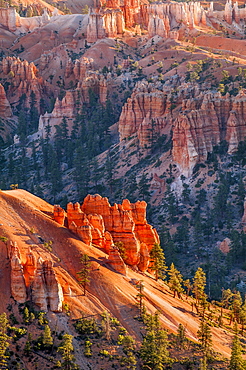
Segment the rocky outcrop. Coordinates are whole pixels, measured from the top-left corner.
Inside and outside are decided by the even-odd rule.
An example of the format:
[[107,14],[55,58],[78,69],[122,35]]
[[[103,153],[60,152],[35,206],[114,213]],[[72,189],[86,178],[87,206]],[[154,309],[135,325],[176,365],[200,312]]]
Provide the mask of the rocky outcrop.
[[23,269],[20,258],[18,254],[18,253],[17,249],[13,254],[11,260],[11,294],[14,299],[19,303],[23,303],[27,301],[27,296],[25,283]]
[[17,28],[17,13],[15,9],[16,8],[0,8],[0,14],[1,24],[6,27],[8,27],[6,28],[12,32],[15,32]]
[[[231,97],[227,94],[223,96],[218,92],[213,92],[200,86],[188,83],[180,83],[176,95],[170,94],[170,84],[168,80],[165,84],[160,85],[159,82],[150,84],[143,82],[137,84],[132,94],[123,107],[119,122],[120,141],[124,141],[134,136],[138,139],[139,148],[149,149],[163,133],[167,134],[172,127],[172,152],[173,160],[178,163],[181,171],[185,176],[190,176],[196,163],[206,160],[209,153],[213,151],[213,147],[225,139],[229,145],[228,152],[232,153],[237,149],[239,142],[243,140],[246,136],[246,90],[241,90],[236,97]],[[174,90],[176,85],[174,80],[172,85]]]
[[54,211],[53,216],[54,214],[54,220],[58,223],[63,226],[64,225],[65,215],[65,211],[58,205],[54,205]]
[[179,114],[174,123],[173,136],[173,157],[175,161],[179,163],[181,167],[188,175],[196,163],[206,160],[209,152],[212,152],[213,146],[219,143],[223,140],[227,141],[229,145],[228,152],[231,153],[236,150],[240,141],[244,140],[246,133],[245,117],[246,115],[246,98],[245,91],[241,91],[237,96],[232,98],[227,95],[223,96],[219,93],[206,93],[201,94],[196,103],[196,107],[192,107],[192,103],[187,101],[188,105],[183,105],[183,111]]
[[44,261],[40,257],[37,262],[37,266],[35,274],[33,281],[31,285],[31,295],[33,303],[37,305],[41,310],[46,311],[50,310],[54,312],[61,312],[62,310],[63,294],[62,289],[56,277],[55,273],[53,269],[53,265],[52,261]]
[[225,238],[222,242],[219,242],[218,247],[222,253],[227,254],[228,254],[230,250],[231,240],[229,238]]
[[87,28],[87,40],[89,43],[93,43],[100,39],[107,37],[115,37],[118,35],[122,35],[123,31],[124,31],[125,25],[123,14],[120,8],[119,9],[113,8],[95,8],[90,10],[89,16],[89,20]]
[[63,295],[63,291],[61,286],[57,279],[53,266],[53,262],[51,261],[46,260],[43,264],[44,276],[45,280],[45,284],[47,292],[47,307],[53,312],[62,312]]
[[145,83],[138,83],[132,95],[129,99],[128,97],[127,103],[123,106],[119,121],[119,132],[121,141],[128,138],[133,134],[137,133],[139,141],[141,147],[151,146],[151,141],[155,134],[165,127],[167,118],[163,119],[165,115],[169,116],[170,112],[168,102],[168,96],[166,93],[155,88],[151,88]]
[[18,303],[24,303],[29,299],[42,310],[46,311],[50,310],[54,312],[62,312],[63,293],[62,288],[57,279],[55,271],[53,267],[53,262],[39,258],[36,262],[36,259],[30,248],[25,255],[25,264],[21,258],[19,249],[16,243],[10,245],[11,271],[11,294]]
[[0,83],[0,117],[3,118],[12,118],[13,115],[11,107],[9,102],[6,96],[6,94],[3,86]]
[[26,100],[23,100],[23,104],[26,108],[30,108],[32,98],[31,94],[34,93],[35,95],[35,103],[36,107],[40,112],[40,101],[42,97],[48,92],[48,86],[46,82],[38,74],[38,70],[33,62],[29,63],[26,60],[22,61],[18,58],[14,57],[7,57],[2,60],[2,66],[3,72],[11,81],[11,86],[8,91],[9,100],[13,104],[17,104],[22,96],[26,96]]
[[80,91],[82,98],[83,96],[83,101],[87,102],[88,104],[89,100],[89,91],[92,90],[98,97],[99,95],[99,100],[102,104],[106,104],[108,89],[108,85],[110,81],[110,75],[109,77],[105,77],[101,74],[97,72],[89,71],[86,74],[84,79],[78,83],[77,91]]
[[117,242],[121,242],[125,250],[125,254],[124,261],[131,266],[135,266],[144,271],[147,269],[149,261],[149,252],[155,243],[159,243],[159,238],[157,232],[147,223],[146,216],[146,209],[147,203],[138,201],[132,205],[127,199],[122,202],[122,205],[118,204],[110,205],[107,198],[103,198],[99,195],[88,195],[80,208],[79,202],[74,204],[69,203],[67,207],[68,226],[72,231],[77,233],[86,244],[93,244],[105,250],[106,252],[116,254],[112,250],[113,242],[117,247]]
[[93,69],[94,64],[94,60],[91,58],[89,58],[83,57],[78,60],[77,58],[73,64],[72,60],[69,58],[66,65],[65,78],[72,77],[72,75],[75,79],[79,81],[85,78],[86,74],[86,72],[92,69]]

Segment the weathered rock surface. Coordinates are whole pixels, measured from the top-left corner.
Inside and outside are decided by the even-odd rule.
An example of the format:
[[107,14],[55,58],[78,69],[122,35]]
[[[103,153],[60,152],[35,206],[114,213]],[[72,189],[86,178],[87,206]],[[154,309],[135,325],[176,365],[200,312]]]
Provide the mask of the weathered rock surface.
[[21,263],[21,261],[18,255],[17,251],[15,251],[11,259],[11,294],[14,299],[19,303],[23,303],[27,301],[27,296],[25,283],[23,271],[23,267]]
[[196,163],[206,160],[209,152],[212,152],[214,146],[225,140],[229,143],[228,153],[232,153],[236,150],[240,141],[244,140],[246,133],[246,95],[245,90],[241,90],[236,97],[231,97],[227,94],[223,96],[218,92],[204,91],[199,90],[198,85],[194,86],[186,83],[180,84],[179,90],[175,97],[175,109],[171,111],[171,106],[173,97],[168,93],[169,83],[159,86],[159,84],[149,84],[142,82],[137,85],[132,94],[123,107],[119,122],[120,141],[123,141],[136,134],[140,148],[149,149],[156,139],[164,133],[168,134],[168,128],[173,127],[172,144],[173,142],[172,153],[174,161],[178,163],[181,170],[185,175],[189,176]]
[[54,205],[54,220],[58,223],[63,226],[64,225],[65,215],[65,211],[58,205]]
[[55,271],[53,267],[53,262],[39,258],[36,261],[36,258],[30,249],[25,256],[25,263],[22,262],[18,246],[17,247],[16,243],[11,245],[10,255],[11,261],[11,293],[13,297],[17,302],[22,303],[26,302],[29,299],[42,310],[46,311],[50,310],[54,312],[62,312],[63,293],[62,288],[57,279]]
[[89,20],[87,28],[87,40],[89,43],[93,43],[100,39],[107,37],[115,37],[122,34],[125,28],[125,23],[124,19],[123,14],[120,8],[119,9],[113,8],[96,8],[91,10],[89,16]]
[[[11,79],[11,86],[8,91],[9,101],[13,104],[17,104],[22,96],[26,96],[26,100],[23,100],[23,104],[26,108],[30,108],[31,98],[31,94],[34,93],[36,102],[35,105],[40,113],[40,101],[43,96],[49,92],[48,85],[43,79],[43,78],[39,76],[37,67],[33,63],[29,63],[26,60],[22,61],[18,58],[14,57],[7,57],[2,60],[2,67],[3,73]],[[8,109],[8,114],[10,114],[9,107]],[[1,88],[0,93],[3,93]]]
[[219,243],[218,247],[222,253],[226,254],[229,253],[230,249],[231,241],[229,238],[225,238],[222,242]]
[[9,102],[6,96],[6,94],[3,86],[0,83],[0,117],[3,118],[12,118],[13,115],[11,107]]
[[79,202],[74,204],[69,203],[67,207],[68,226],[73,232],[77,233],[86,244],[90,245],[91,243],[103,249],[109,254],[112,249],[113,243],[122,242],[125,249],[125,256],[124,261],[131,266],[137,266],[144,271],[147,269],[149,258],[149,252],[154,244],[159,242],[159,238],[155,229],[147,223],[146,216],[146,208],[147,204],[143,201],[132,204],[127,200],[122,201],[122,205],[118,204],[111,206],[107,198],[103,198],[99,195],[88,195],[80,208]]

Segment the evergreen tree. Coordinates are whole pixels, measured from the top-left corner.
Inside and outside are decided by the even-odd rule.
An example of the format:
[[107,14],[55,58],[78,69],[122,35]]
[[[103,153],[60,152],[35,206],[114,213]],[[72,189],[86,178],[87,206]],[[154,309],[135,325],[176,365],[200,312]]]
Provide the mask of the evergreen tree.
[[166,365],[170,364],[172,362],[169,356],[169,353],[167,349],[169,343],[168,340],[166,331],[160,328],[160,324],[157,314],[154,318],[151,314],[150,320],[151,324],[147,326],[147,330],[142,345],[140,349],[140,357],[142,361],[142,369],[161,370],[166,369]]
[[231,358],[230,359],[229,370],[241,370],[245,369],[245,365],[242,356],[242,349],[241,344],[239,339],[238,334],[237,326],[235,326],[235,333],[232,344]]
[[34,93],[32,89],[30,96],[30,106],[29,117],[29,121],[28,134],[30,134],[36,132],[38,128],[39,120],[39,113],[37,107],[37,102],[35,93]]
[[207,356],[205,353],[203,357],[200,361],[200,365],[199,370],[208,370],[207,363]]
[[140,313],[140,317],[143,318],[144,310],[145,312],[144,306],[144,302],[143,300],[145,296],[144,293],[144,285],[142,281],[140,281],[137,285],[138,292],[137,296],[138,302]]
[[173,263],[172,263],[168,272],[169,277],[169,281],[168,284],[170,288],[174,293],[174,298],[176,297],[176,293],[180,299],[181,297],[181,293],[183,293],[182,282],[183,281],[181,273],[176,269]]
[[44,348],[50,349],[52,347],[53,343],[53,339],[51,334],[51,330],[48,324],[46,324],[44,328],[43,338],[42,340]]
[[60,352],[62,356],[63,361],[61,365],[61,368],[65,370],[73,370],[78,369],[78,367],[75,363],[75,361],[74,357],[72,353],[74,350],[72,342],[73,340],[73,336],[66,333],[63,336],[62,342],[58,348],[58,352]]
[[238,292],[238,291],[234,293],[232,297],[232,302],[230,307],[232,311],[232,318],[238,322],[239,322],[240,311],[241,309],[242,304],[242,300],[240,292]]
[[197,336],[202,347],[204,352],[204,354],[208,354],[210,350],[212,347],[212,337],[211,330],[207,322],[203,319],[200,323],[198,333],[197,331]]
[[124,366],[124,368],[133,370],[136,369],[136,365],[137,363],[135,353],[134,355],[135,349],[135,342],[133,338],[129,335],[120,335],[118,339],[118,343],[120,346],[121,344],[123,348],[122,348],[125,355],[121,357],[120,362],[121,366]]
[[24,322],[27,323],[29,323],[30,316],[29,312],[28,307],[25,307],[23,313]]
[[83,293],[85,296],[86,292],[86,288],[90,281],[90,276],[91,264],[89,256],[85,254],[83,254],[80,259],[82,266],[81,270],[77,273],[79,277],[79,281],[83,288]]
[[183,348],[186,341],[185,328],[181,323],[180,323],[178,327],[177,336],[177,345],[182,348]]
[[155,243],[151,251],[150,252],[150,257],[151,265],[150,269],[154,271],[155,273],[155,277],[156,281],[157,281],[159,277],[164,277],[167,269],[167,267],[165,264],[165,258],[164,253],[161,247],[158,243]]
[[2,313],[1,315],[0,313],[0,369],[8,369],[7,362],[8,357],[6,354],[6,350],[8,349],[9,345],[9,336],[7,335],[8,321],[6,313]]
[[206,282],[206,277],[204,272],[201,267],[199,267],[196,272],[193,281],[193,292],[195,296],[196,300],[196,303],[200,303],[202,299],[206,296],[204,290],[205,290]]
[[140,197],[147,202],[149,202],[150,198],[149,186],[147,176],[144,174],[143,174],[138,184],[138,188],[139,194]]

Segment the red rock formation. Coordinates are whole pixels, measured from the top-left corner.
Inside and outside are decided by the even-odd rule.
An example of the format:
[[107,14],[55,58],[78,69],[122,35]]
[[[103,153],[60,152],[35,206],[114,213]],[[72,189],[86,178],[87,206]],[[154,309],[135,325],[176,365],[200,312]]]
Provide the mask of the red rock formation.
[[89,102],[89,91],[92,90],[96,93],[95,94],[99,96],[99,100],[102,104],[106,103],[108,90],[108,79],[102,75],[98,73],[90,71],[88,71],[83,81],[78,83],[77,91],[81,91],[81,94],[83,98],[83,101],[88,102]]
[[65,117],[70,118],[74,118],[76,114],[76,106],[75,101],[76,103],[75,96],[75,92],[73,91],[68,90],[62,100],[59,100],[57,97],[54,108],[52,112],[52,117],[57,118],[61,118]]
[[31,286],[32,302],[38,306],[40,310],[44,311],[48,311],[47,300],[47,293],[45,283],[43,266],[43,262],[42,258],[39,258],[37,262],[37,266],[34,278]]
[[14,57],[7,57],[2,60],[2,65],[3,73],[8,76],[11,80],[11,86],[9,90],[9,98],[10,102],[14,104],[19,102],[20,97],[24,94],[28,97],[24,103],[27,108],[31,107],[30,106],[30,98],[32,91],[35,95],[36,102],[36,108],[40,111],[40,100],[44,93],[48,91],[47,83],[38,75],[38,70],[32,62],[28,63],[26,60],[22,61],[18,58]]
[[14,299],[19,303],[23,303],[27,301],[27,298],[26,289],[23,271],[23,267],[17,251],[15,251],[11,259],[11,294]]
[[224,16],[225,20],[228,24],[232,24],[232,4],[231,0],[227,0],[226,4],[225,5]]
[[85,79],[86,73],[87,71],[92,69],[93,68],[94,60],[91,58],[82,57],[81,59],[77,60],[76,59],[74,65],[70,57],[67,62],[66,66],[65,77],[67,78],[72,76],[70,75],[73,75],[75,79],[79,80],[78,81],[83,79],[84,77]]
[[225,238],[221,243],[219,243],[218,247],[222,253],[226,254],[229,253],[230,249],[231,240],[229,238]]
[[148,35],[150,38],[156,35],[158,35],[164,38],[167,38],[167,31],[166,31],[163,19],[162,19],[155,15],[150,15],[149,19],[148,30]]
[[37,263],[36,258],[32,252],[30,247],[29,250],[26,254],[26,261],[23,267],[24,267],[24,275],[26,286],[29,287],[34,278],[35,274],[36,268]]
[[11,118],[13,115],[11,107],[9,101],[7,99],[5,91],[3,86],[0,83],[0,117],[3,118]]
[[31,294],[33,303],[37,305],[41,310],[46,311],[50,310],[54,312],[61,312],[62,310],[63,294],[62,289],[56,277],[53,267],[52,261],[44,261],[40,257],[37,262],[37,266],[34,278],[31,285]]
[[46,286],[47,296],[47,307],[53,312],[62,312],[63,294],[62,288],[56,277],[56,275],[53,267],[53,263],[54,262],[46,260],[48,261],[44,261],[43,266],[45,282]]
[[54,205],[54,220],[58,223],[63,226],[64,225],[65,215],[65,211],[58,205]]
[[165,120],[160,119],[165,113],[169,114],[169,111],[167,103],[167,94],[156,89],[148,89],[148,86],[144,83],[138,83],[131,97],[127,101],[122,110],[119,121],[119,126],[120,140],[122,141],[137,132],[141,147],[149,146],[151,137],[156,132],[160,131],[166,124]]
[[103,249],[108,253],[112,248],[113,243],[122,242],[124,246],[126,255],[125,262],[130,265],[134,266],[138,266],[141,258],[141,264],[140,268],[143,269],[148,265],[148,252],[146,252],[146,248],[150,251],[154,243],[159,243],[159,238],[157,232],[147,223],[146,216],[146,208],[147,204],[144,202],[139,202],[132,204],[127,200],[123,201],[122,205],[110,205],[107,198],[103,198],[98,195],[88,195],[85,199],[81,208],[78,203],[75,204],[69,203],[67,209],[68,223],[69,229],[78,234],[85,243],[89,245],[92,243]]
[[212,152],[214,146],[223,140],[227,140],[229,144],[229,153],[235,151],[240,141],[244,140],[246,133],[246,91],[242,89],[236,97],[230,97],[228,93],[224,96],[217,92],[206,91],[200,91],[198,86],[189,84],[180,84],[178,92],[175,97],[175,105],[179,108],[171,112],[172,101],[173,97],[167,92],[170,87],[169,83],[159,86],[158,82],[150,85],[144,82],[140,82],[136,87],[124,106],[119,121],[119,126],[120,140],[123,141],[134,135],[138,138],[138,143],[141,148],[149,149],[155,141],[155,137],[161,136],[163,133],[167,134],[169,129],[173,126],[173,137],[172,135],[173,146],[172,153],[174,161],[178,163],[181,171],[188,176],[191,174],[192,170],[196,163],[206,160],[209,152]]
[[105,38],[106,37],[104,25],[103,20],[103,15],[98,13],[93,10],[94,11],[90,11],[89,18],[89,20],[87,28],[87,40],[89,43],[93,43],[97,41],[99,39]]
[[149,249],[145,243],[141,243],[140,250],[140,260],[138,266],[139,270],[144,272],[145,270],[146,272],[149,266],[150,258]]
[[0,8],[0,14],[1,24],[11,31],[11,32],[15,32],[17,28],[17,13],[15,9],[15,8],[10,7],[12,8]]

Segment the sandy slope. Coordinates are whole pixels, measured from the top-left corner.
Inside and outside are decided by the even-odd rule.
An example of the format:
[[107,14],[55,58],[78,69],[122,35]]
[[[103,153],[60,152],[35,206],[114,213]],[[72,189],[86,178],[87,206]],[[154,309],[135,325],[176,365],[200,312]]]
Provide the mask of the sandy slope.
[[[135,318],[138,312],[136,305],[136,297],[137,293],[135,282],[142,279],[145,287],[146,304],[147,310],[153,313],[158,309],[161,314],[160,318],[164,326],[174,333],[181,322],[187,329],[187,334],[190,339],[195,340],[199,322],[198,315],[191,311],[191,306],[187,301],[173,298],[172,294],[164,283],[158,283],[150,276],[133,272],[130,268],[126,277],[118,274],[109,268],[105,262],[106,254],[96,248],[87,246],[64,227],[57,224],[52,218],[52,205],[23,190],[0,191],[0,236],[5,235],[11,240],[17,242],[21,252],[22,259],[25,260],[25,253],[30,246],[35,254],[54,261],[57,274],[63,287],[69,286],[72,292],[71,296],[66,295],[66,300],[70,305],[72,312],[71,318],[77,318],[81,313],[92,314],[100,313],[106,309],[116,316],[127,330],[138,339],[139,335]],[[4,244],[0,241],[0,290],[1,294],[0,305],[0,310],[4,311],[10,300],[10,271],[9,262],[6,258],[6,249]],[[76,273],[80,267],[79,257],[81,253],[87,253],[92,261],[92,271],[89,292],[86,297],[82,296],[81,289],[76,279]],[[230,353],[229,346],[231,338],[224,330],[217,328],[212,328],[215,350],[228,357]],[[46,241],[53,240],[53,250],[50,254],[39,241],[40,236]]]

